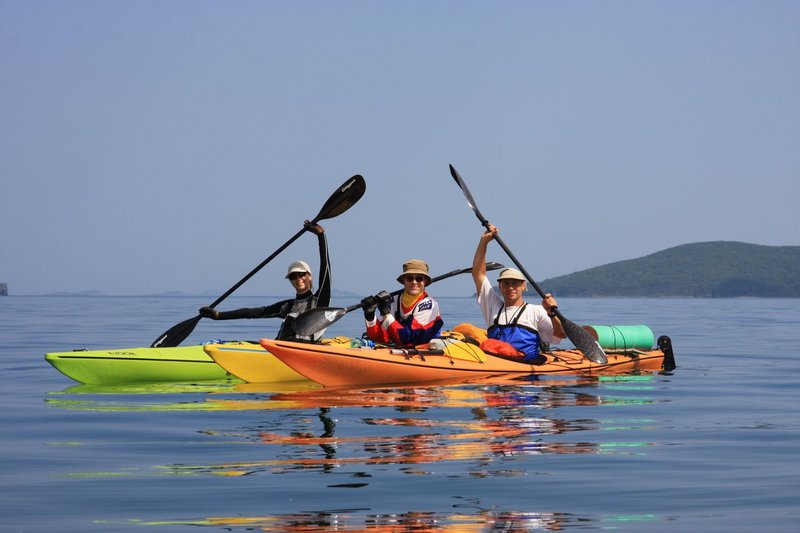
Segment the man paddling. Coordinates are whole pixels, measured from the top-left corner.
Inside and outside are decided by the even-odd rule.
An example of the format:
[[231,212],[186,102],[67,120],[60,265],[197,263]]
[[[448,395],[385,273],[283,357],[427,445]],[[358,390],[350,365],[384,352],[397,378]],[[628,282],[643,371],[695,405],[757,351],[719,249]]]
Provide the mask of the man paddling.
[[519,270],[512,268],[502,269],[498,277],[498,290],[493,288],[487,278],[485,264],[488,243],[493,240],[498,231],[496,227],[489,223],[488,228],[481,236],[473,260],[472,274],[477,293],[477,300],[485,322],[488,327],[487,334],[489,338],[507,343],[523,354],[523,361],[532,364],[542,364],[547,360],[540,352],[540,343],[556,344],[567,337],[555,312],[558,303],[551,294],[547,293],[543,299],[541,305],[527,304],[523,298],[527,280]]
[[[366,322],[368,338],[375,342],[384,343],[391,343],[401,346],[413,346],[427,343],[438,336],[443,325],[438,302],[427,293],[426,288],[432,281],[427,263],[420,259],[411,259],[403,264],[403,270],[396,280],[404,286],[402,293],[394,297],[385,290],[376,295],[364,298],[361,302]],[[376,318],[376,310],[380,311],[380,316]]]
[[199,309],[199,315],[216,320],[224,320],[248,318],[282,318],[283,322],[276,338],[280,340],[302,340],[317,341],[322,337],[324,330],[318,332],[310,336],[298,336],[295,332],[293,326],[294,319],[302,312],[317,307],[326,307],[330,305],[331,293],[331,271],[328,254],[327,240],[321,225],[305,221],[304,228],[318,236],[320,269],[319,275],[320,283],[318,290],[313,292],[313,278],[309,265],[304,261],[296,261],[290,264],[286,276],[296,292],[295,298],[283,300],[267,306],[251,308],[243,308],[222,312],[207,306]]

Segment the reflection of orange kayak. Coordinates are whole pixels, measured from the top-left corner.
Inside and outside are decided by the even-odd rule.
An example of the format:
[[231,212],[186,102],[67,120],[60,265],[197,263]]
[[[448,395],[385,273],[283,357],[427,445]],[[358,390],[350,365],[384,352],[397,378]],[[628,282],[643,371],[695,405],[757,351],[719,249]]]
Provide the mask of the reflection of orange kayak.
[[[506,531],[560,531],[576,524],[587,524],[598,529],[604,526],[613,528],[621,519],[612,515],[601,520],[587,516],[546,512],[509,512],[477,511],[472,514],[450,514],[425,511],[417,512],[378,514],[366,510],[351,510],[334,514],[329,511],[267,515],[263,516],[220,516],[189,520],[136,522],[148,526],[209,526],[224,527],[229,530],[243,528],[249,531],[258,531],[266,533],[306,533],[310,531],[345,533],[354,533],[368,531],[372,533],[396,533],[400,531],[411,531],[429,533],[456,533],[466,531],[498,531],[498,523]],[[652,522],[658,519],[655,515],[625,516],[625,522]]]
[[466,379],[487,375],[510,374],[615,374],[636,371],[661,371],[666,356],[672,360],[671,340],[663,335],[658,342],[659,347],[651,350],[630,350],[623,352],[609,352],[607,364],[598,364],[585,359],[578,350],[554,350],[546,354],[547,362],[542,365],[532,365],[485,353],[475,345],[460,341],[445,343],[441,350],[430,350],[428,346],[420,346],[416,349],[358,348],[335,344],[325,345],[261,339],[260,343],[269,352],[299,373],[310,379],[326,386],[427,382],[439,380]]

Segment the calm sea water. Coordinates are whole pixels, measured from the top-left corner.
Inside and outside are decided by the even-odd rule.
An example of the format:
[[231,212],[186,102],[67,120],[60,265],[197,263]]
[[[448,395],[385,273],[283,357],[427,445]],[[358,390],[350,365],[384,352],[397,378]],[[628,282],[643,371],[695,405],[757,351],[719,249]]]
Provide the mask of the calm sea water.
[[[168,327],[195,314],[206,298],[30,297],[0,297],[0,369],[3,375],[0,450],[0,531],[185,531],[191,528],[222,531],[525,531],[556,530],[679,531],[796,531],[800,520],[800,396],[797,339],[800,328],[800,300],[762,299],[706,300],[678,299],[561,299],[562,312],[576,323],[643,324],[672,337],[678,366],[675,372],[617,377],[565,377],[501,383],[330,391],[304,383],[290,385],[193,384],[108,387],[81,386],[56,371],[42,357],[48,351],[146,346]],[[203,320],[187,343],[216,339],[254,339],[275,335],[278,323],[271,320],[217,322]],[[441,298],[447,325],[481,321],[474,301],[466,298]],[[357,311],[336,324],[328,333],[350,335],[361,330]],[[274,300],[232,296],[224,307],[259,305]]]

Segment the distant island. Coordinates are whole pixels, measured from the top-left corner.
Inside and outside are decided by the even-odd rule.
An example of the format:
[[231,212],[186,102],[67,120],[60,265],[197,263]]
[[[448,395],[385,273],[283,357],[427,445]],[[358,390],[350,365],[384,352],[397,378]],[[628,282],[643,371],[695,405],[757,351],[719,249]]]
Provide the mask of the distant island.
[[45,296],[74,296],[87,297],[104,296],[103,292],[96,290],[83,290],[79,291],[61,291],[49,293],[45,294]]
[[767,246],[731,241],[714,241],[680,245],[636,259],[621,261],[537,282],[543,290],[565,297],[687,297],[710,298],[743,297],[800,297],[800,246]]
[[[218,294],[224,292],[221,290],[216,291],[206,291],[199,293],[189,293],[181,291],[167,291],[156,293],[150,293],[136,296],[151,297],[207,297],[212,300]],[[42,294],[45,296],[94,297],[98,297],[109,296],[105,293],[97,290],[80,290],[78,291],[61,291]],[[360,295],[351,291],[332,289],[332,296],[340,298],[347,297],[360,297]],[[287,293],[280,295],[266,295],[271,298],[292,298]]]

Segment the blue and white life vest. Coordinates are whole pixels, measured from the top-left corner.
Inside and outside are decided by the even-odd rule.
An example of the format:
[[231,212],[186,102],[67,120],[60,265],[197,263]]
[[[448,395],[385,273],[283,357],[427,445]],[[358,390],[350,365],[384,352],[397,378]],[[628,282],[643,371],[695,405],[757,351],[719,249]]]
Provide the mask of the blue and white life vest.
[[525,354],[523,362],[534,363],[539,362],[540,358],[540,336],[536,329],[523,325],[517,323],[527,304],[527,302],[519,309],[507,324],[498,324],[500,315],[506,307],[504,306],[499,310],[493,324],[487,329],[487,337],[499,340],[512,344],[516,349]]

